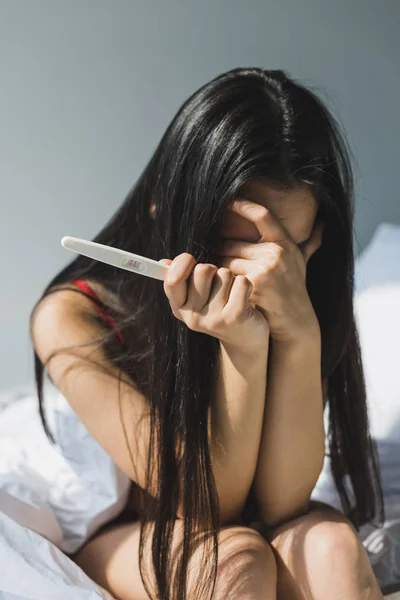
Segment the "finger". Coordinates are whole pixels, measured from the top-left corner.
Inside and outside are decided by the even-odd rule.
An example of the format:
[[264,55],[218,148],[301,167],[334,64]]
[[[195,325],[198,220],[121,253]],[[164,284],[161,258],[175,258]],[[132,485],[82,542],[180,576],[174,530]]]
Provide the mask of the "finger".
[[218,261],[221,266],[230,270],[235,276],[240,275],[248,275],[249,271],[249,261],[245,259],[239,258],[221,257],[219,261]]
[[288,233],[278,220],[273,215],[270,210],[262,205],[243,198],[236,198],[225,207],[245,218],[254,224],[258,229],[260,236],[259,242],[269,241],[272,242],[281,242],[290,239],[290,237]]
[[236,314],[241,313],[249,306],[249,302],[252,290],[252,284],[248,278],[244,276],[239,276],[234,278],[233,284],[232,284],[228,301],[226,305],[226,309],[230,311],[235,311]]
[[218,269],[218,267],[214,265],[206,263],[201,263],[196,265],[189,279],[189,284],[186,304],[182,308],[200,312],[208,302],[213,282],[214,276]]
[[303,249],[303,255],[306,264],[307,264],[312,255],[319,249],[322,244],[324,226],[323,222],[320,221],[315,223],[309,240]]
[[229,269],[225,268],[218,268],[217,272],[216,272],[208,302],[208,305],[212,308],[222,309],[228,301],[231,287],[233,283],[234,279],[234,275]]
[[173,262],[172,259],[162,258],[164,259],[161,259],[157,262],[160,262],[164,264],[169,265]]
[[187,280],[193,269],[196,263],[196,261],[193,256],[188,253],[182,253],[173,260],[165,276],[164,283],[164,290],[174,310],[178,309],[186,302],[187,296]]

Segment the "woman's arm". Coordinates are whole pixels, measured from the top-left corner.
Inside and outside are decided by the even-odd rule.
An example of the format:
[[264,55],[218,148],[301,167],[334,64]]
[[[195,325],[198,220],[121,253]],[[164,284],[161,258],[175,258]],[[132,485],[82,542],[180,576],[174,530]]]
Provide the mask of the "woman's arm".
[[310,496],[323,466],[325,437],[323,417],[324,404],[321,377],[321,347],[320,334],[304,334],[303,339],[286,343],[273,341],[269,360],[267,393],[261,442],[255,477],[255,491],[259,506],[262,520],[268,526],[274,526],[307,510]]
[[[72,291],[64,290],[45,298],[36,311],[32,326],[32,343],[55,384],[64,395],[74,411],[85,425],[90,433],[126,474],[143,489],[146,489],[146,479],[150,431],[148,414],[149,408],[147,399],[127,382],[118,382],[118,370],[107,361],[101,348],[82,345],[92,342],[102,333],[97,326],[86,321],[82,314],[84,310],[95,311],[91,300]],[[220,368],[209,421],[209,432],[212,461],[220,503],[222,524],[236,518],[242,510],[254,473],[258,454],[264,408],[268,346],[263,353],[246,353],[223,346],[221,350]],[[150,489],[146,490],[151,496],[156,497],[157,491],[156,481],[152,481]],[[176,514],[179,519],[182,515],[182,505]],[[73,353],[67,350],[69,346],[75,346]],[[59,352],[47,363],[54,351]],[[102,368],[107,368],[110,374],[103,372]]]
[[222,524],[235,521],[240,517],[254,477],[260,445],[265,400],[268,353],[268,343],[264,352],[254,353],[245,352],[220,343],[220,361],[214,396],[212,400],[210,445],[212,456],[213,470],[217,485],[220,503]]

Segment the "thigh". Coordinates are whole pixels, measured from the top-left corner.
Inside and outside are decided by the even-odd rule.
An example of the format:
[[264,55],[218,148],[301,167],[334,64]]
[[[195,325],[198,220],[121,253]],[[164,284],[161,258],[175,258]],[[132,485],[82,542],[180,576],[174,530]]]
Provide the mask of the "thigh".
[[306,544],[309,533],[316,524],[327,521],[340,522],[346,518],[328,504],[315,501],[310,501],[310,510],[307,514],[291,520],[272,530],[263,529],[263,534],[273,547],[276,557],[278,584],[277,588],[278,597],[296,600],[302,600],[313,597],[309,588],[307,581],[310,576],[307,569]]
[[381,597],[380,592],[365,550],[354,527],[343,513],[322,502],[311,501],[309,512],[282,525],[273,531],[268,533],[266,537],[270,542],[275,552],[278,572],[278,594],[297,600],[318,597],[311,590],[319,589],[329,581],[337,581],[330,587],[332,594],[337,591],[339,598],[339,580],[345,586],[368,590],[372,597]]
[[355,529],[344,515],[344,514],[327,504],[319,501],[310,501],[310,507],[309,512],[299,517],[293,519],[268,532],[265,537],[280,554],[283,559],[287,562],[294,561],[294,550],[300,550],[310,531],[317,525],[324,523],[328,524],[333,523],[343,524],[347,528],[351,528],[356,536],[357,533]]
[[[140,522],[134,522],[108,526],[95,536],[79,551],[71,558],[80,566],[87,575],[117,598],[128,600],[149,600],[139,570],[139,556]],[[262,535],[250,528],[240,525],[230,525],[221,528],[218,540],[219,555],[215,598],[227,598],[232,587],[241,585],[239,581],[244,579],[238,575],[242,565],[254,562],[256,568],[260,567],[260,575],[276,586],[276,569],[273,551]],[[204,548],[201,541],[203,537],[200,533],[196,549],[189,561],[188,589],[195,584],[199,578],[202,567],[202,552]],[[143,552],[145,579],[153,595],[155,589],[151,561],[151,542],[154,525],[148,526],[149,538]],[[173,535],[171,557],[171,572],[175,572],[178,557],[182,546],[183,534],[183,525],[181,520],[176,520]],[[211,554],[211,542],[206,546]],[[208,563],[212,567],[212,557]]]

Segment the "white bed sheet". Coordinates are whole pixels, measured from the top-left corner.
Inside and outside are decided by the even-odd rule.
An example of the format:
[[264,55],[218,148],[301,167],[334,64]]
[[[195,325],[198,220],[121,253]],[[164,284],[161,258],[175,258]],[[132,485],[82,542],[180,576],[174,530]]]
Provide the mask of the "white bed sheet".
[[83,571],[52,543],[28,528],[24,527],[3,513],[0,513],[0,600],[112,600],[112,596],[93,582]]
[[76,551],[105,523],[111,520],[122,510],[128,497],[130,482],[128,477],[120,471],[75,415],[65,399],[55,387],[47,386],[46,405],[51,428],[58,442],[56,446],[50,444],[40,423],[36,397],[33,389],[25,388],[11,390],[0,395],[0,600],[56,600],[111,599],[109,595],[88,578],[84,573],[67,555]]

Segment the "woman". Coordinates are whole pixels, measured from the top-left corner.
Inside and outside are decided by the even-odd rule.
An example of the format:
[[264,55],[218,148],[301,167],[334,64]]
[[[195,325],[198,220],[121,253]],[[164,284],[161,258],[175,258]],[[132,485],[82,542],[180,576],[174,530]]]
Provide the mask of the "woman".
[[[41,415],[49,436],[42,404],[43,367],[95,439],[132,480],[132,494],[126,512],[95,535],[73,558],[87,574],[118,598],[210,598],[283,599],[382,598],[356,529],[362,523],[384,515],[377,460],[368,430],[364,383],[353,306],[353,180],[347,145],[337,123],[316,95],[280,71],[253,68],[228,71],[200,88],[179,109],[142,174],[120,208],[94,240],[171,264],[164,283],[77,257],[48,284],[31,317]],[[326,434],[334,476],[345,514],[309,500],[322,467]],[[329,430],[324,432],[323,407],[329,405]]]

